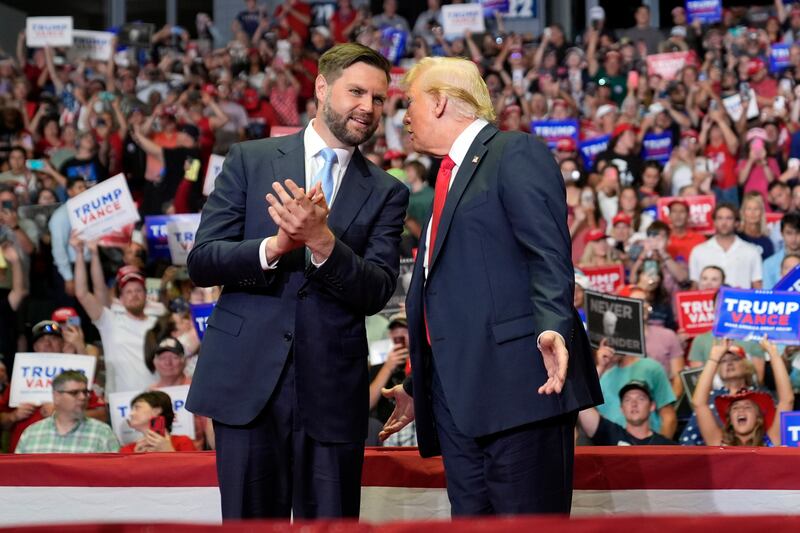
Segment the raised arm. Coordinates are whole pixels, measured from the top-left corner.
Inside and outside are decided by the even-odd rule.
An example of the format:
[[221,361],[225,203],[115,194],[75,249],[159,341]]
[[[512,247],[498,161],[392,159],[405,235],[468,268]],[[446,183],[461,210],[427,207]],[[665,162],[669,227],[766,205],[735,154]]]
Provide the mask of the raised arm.
[[[104,307],[102,298],[89,291],[88,284],[88,276],[84,256],[84,241],[79,238],[74,231],[70,239],[70,243],[76,251],[76,258],[74,275],[75,287],[75,295],[78,300],[92,321],[96,321],[101,317]],[[105,286],[104,279],[100,285]],[[93,261],[96,254],[93,254]]]
[[780,413],[792,411],[794,407],[794,400],[795,396],[787,368],[784,360],[779,353],[776,345],[765,337],[760,342],[760,346],[769,356],[775,382],[778,401],[776,415],[771,427],[767,428],[767,434],[775,445],[781,445],[780,419]]
[[7,297],[9,305],[13,311],[17,311],[20,305],[28,293],[26,285],[25,275],[20,258],[13,244],[7,242],[2,245],[1,252],[11,268],[12,280],[12,287]]
[[720,445],[722,438],[722,430],[719,426],[715,417],[708,404],[714,376],[716,373],[722,357],[730,348],[731,342],[728,338],[712,346],[708,359],[700,375],[692,398],[692,402],[701,434],[703,439],[707,445]]

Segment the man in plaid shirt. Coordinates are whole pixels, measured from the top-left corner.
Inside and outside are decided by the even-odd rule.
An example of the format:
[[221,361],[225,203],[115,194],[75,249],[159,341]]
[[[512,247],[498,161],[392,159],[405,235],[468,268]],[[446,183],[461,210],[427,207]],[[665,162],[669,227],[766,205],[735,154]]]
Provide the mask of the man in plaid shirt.
[[24,431],[14,453],[82,453],[115,452],[119,451],[119,443],[110,427],[106,424],[85,416],[89,395],[87,378],[79,372],[67,370],[52,379],[54,414],[30,426]]

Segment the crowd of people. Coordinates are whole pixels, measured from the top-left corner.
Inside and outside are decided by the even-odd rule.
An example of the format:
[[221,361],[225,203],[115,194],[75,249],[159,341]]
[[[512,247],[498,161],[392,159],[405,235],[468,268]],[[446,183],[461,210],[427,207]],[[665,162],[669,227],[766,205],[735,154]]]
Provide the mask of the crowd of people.
[[[211,154],[225,155],[233,143],[270,136],[275,128],[301,128],[316,115],[314,85],[319,55],[336,43],[355,41],[392,55],[398,76],[428,55],[463,56],[477,64],[491,93],[500,129],[533,132],[536,121],[578,121],[578,137],[559,139],[550,146],[563,174],[576,273],[575,306],[582,307],[584,291],[593,288],[581,268],[622,264],[626,278],[621,294],[644,301],[646,358],[618,354],[604,341],[596,351],[597,364],[606,403],[579,415],[580,438],[592,444],[780,445],[779,412],[792,410],[800,378],[794,346],[715,339],[708,333],[692,337],[678,327],[674,293],[691,289],[717,290],[722,286],[770,289],[800,262],[800,40],[800,4],[725,9],[720,23],[689,22],[684,7],[675,7],[669,29],[653,28],[648,6],[637,7],[633,28],[609,29],[602,8],[591,8],[588,27],[570,41],[564,29],[554,24],[538,34],[506,32],[502,15],[487,18],[487,33],[445,38],[440,0],[428,0],[428,9],[412,22],[397,13],[397,0],[385,0],[379,14],[341,0],[326,25],[311,27],[311,6],[300,0],[285,0],[272,14],[248,0],[233,25],[234,40],[223,44],[212,19],[201,13],[193,30],[167,26],[153,34],[149,47],[117,46],[110,60],[66,61],[67,49],[29,48],[21,31],[15,53],[0,56],[0,336],[1,370],[0,427],[10,435],[6,452],[115,451],[121,447],[107,425],[109,393],[136,392],[128,424],[142,436],[121,452],[213,450],[214,437],[210,422],[197,416],[194,442],[170,434],[176,413],[160,388],[190,384],[201,342],[190,315],[190,305],[215,301],[220,290],[194,287],[183,268],[148,256],[148,238],[140,224],[116,240],[84,241],[72,230],[64,203],[100,182],[122,172],[142,217],[199,212],[204,204],[203,181]],[[402,123],[407,103],[401,86],[392,83],[378,133],[360,148],[367,158],[406,184],[412,192],[400,254],[410,259],[430,216],[438,161],[414,152]],[[91,354],[98,360],[93,384],[80,374],[67,371],[53,381],[53,402],[9,407],[9,378],[18,352]],[[391,350],[371,371],[370,405],[377,430],[392,411],[379,389],[401,382],[408,371],[408,332],[404,314],[368,318],[369,340],[391,339]],[[714,196],[713,235],[700,234],[691,227],[691,198],[702,195]],[[687,62],[670,78],[647,68],[649,56],[689,51]],[[653,133],[669,136],[671,151],[660,160],[649,159],[643,141]],[[684,391],[681,371],[703,367],[694,393]],[[593,157],[580,153],[584,142],[607,137],[607,146]],[[771,62],[773,46],[788,44],[788,65],[778,68]],[[415,445],[412,427],[393,437],[392,444]],[[694,410],[682,420],[675,406],[685,394]],[[406,36],[404,51],[391,47],[398,32]],[[657,211],[659,198],[670,198],[666,215]],[[149,424],[163,416],[162,428]],[[735,110],[728,98],[739,95]]]

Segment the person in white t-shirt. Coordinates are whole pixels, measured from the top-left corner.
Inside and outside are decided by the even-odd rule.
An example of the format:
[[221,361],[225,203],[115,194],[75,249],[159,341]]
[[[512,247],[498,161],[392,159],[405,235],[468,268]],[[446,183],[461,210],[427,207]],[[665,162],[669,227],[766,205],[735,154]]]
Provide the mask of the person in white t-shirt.
[[[155,379],[155,375],[146,367],[144,359],[144,341],[146,332],[153,327],[156,319],[146,315],[144,311],[146,302],[145,279],[139,271],[129,266],[124,267],[117,273],[117,285],[119,293],[119,301],[125,309],[125,313],[115,313],[103,303],[108,301],[106,287],[96,241],[85,243],[73,233],[70,242],[80,257],[75,261],[75,295],[99,331],[103,345],[106,370],[106,394],[121,391],[144,391]],[[91,272],[93,291],[89,292],[86,266],[83,256],[84,245],[88,246],[91,253]]]
[[762,259],[758,248],[738,237],[735,232],[738,214],[734,206],[723,202],[714,209],[713,216],[715,234],[705,242],[694,247],[690,255],[689,270],[691,280],[697,285],[703,268],[712,265],[720,267],[724,271],[727,284],[733,287],[749,289],[762,289]]

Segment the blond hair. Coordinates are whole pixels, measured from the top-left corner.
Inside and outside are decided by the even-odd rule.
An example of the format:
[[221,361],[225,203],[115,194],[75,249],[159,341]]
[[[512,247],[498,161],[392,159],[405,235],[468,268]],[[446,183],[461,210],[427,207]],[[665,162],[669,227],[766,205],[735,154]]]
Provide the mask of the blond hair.
[[403,85],[406,89],[415,81],[420,80],[421,85],[420,90],[436,97],[445,96],[455,101],[457,111],[466,118],[481,118],[490,122],[495,120],[496,116],[488,89],[475,64],[465,59],[449,57],[426,57],[421,60],[404,76]]
[[744,215],[745,207],[748,202],[753,202],[757,203],[761,211],[761,217],[759,223],[758,233],[763,236],[769,236],[769,228],[767,224],[765,203],[763,197],[759,191],[748,191],[744,196],[741,203],[739,220],[742,225],[742,229],[744,229]]

